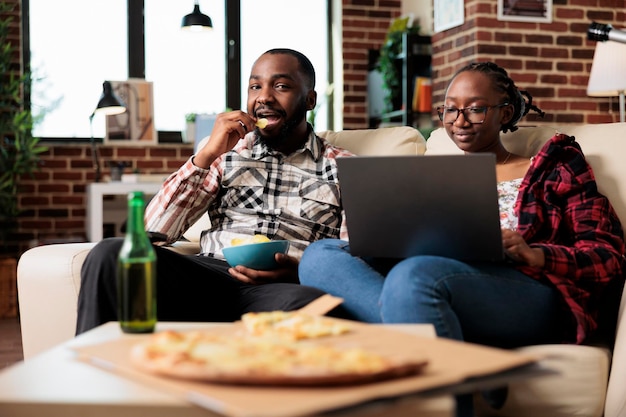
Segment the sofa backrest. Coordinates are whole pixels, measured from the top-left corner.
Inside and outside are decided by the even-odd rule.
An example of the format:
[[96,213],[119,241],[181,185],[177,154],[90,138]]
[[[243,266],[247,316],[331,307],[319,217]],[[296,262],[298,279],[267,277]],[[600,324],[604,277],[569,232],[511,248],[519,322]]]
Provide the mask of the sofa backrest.
[[318,136],[322,137],[334,145],[347,150],[357,155],[364,156],[403,155],[420,155],[425,153],[426,149],[426,141],[418,130],[408,126],[399,126],[397,127],[388,127],[376,129],[350,130],[340,131],[339,132],[329,131],[317,132]]

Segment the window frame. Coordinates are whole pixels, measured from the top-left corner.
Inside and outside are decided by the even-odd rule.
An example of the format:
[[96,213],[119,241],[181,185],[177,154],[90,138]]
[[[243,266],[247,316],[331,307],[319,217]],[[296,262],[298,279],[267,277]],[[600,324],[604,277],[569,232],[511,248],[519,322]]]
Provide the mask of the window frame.
[[[240,108],[242,100],[241,69],[241,5],[240,0],[225,0],[225,43],[226,55],[225,59],[226,71],[226,106],[232,108]],[[145,0],[127,0],[128,30],[128,77],[145,79],[145,31],[144,12]],[[22,0],[22,6],[21,23],[23,32],[22,41],[22,56],[25,72],[30,71],[31,56],[30,51],[30,0]],[[332,14],[332,0],[327,0],[328,19],[328,70],[328,82],[333,84],[333,56],[331,34]],[[46,142],[88,142],[92,139],[86,137],[43,137],[39,140]],[[176,142],[181,142],[181,132],[159,131],[159,143]],[[333,114],[332,99],[328,107],[328,127],[332,130],[333,122]],[[24,99],[26,107],[30,110],[31,98],[28,93]],[[95,138],[97,142],[102,142],[103,138]]]
[[[241,103],[241,87],[240,83],[241,73],[240,22],[240,0],[224,0],[226,7],[226,34],[227,50],[226,71],[227,77],[226,104],[232,108],[239,108]],[[128,78],[145,78],[145,47],[144,0],[127,0],[128,30]],[[21,23],[23,32],[22,41],[22,57],[25,72],[29,72],[31,59],[30,48],[30,0],[22,0],[22,6]],[[74,143],[89,142],[91,138],[85,137],[43,137],[39,139],[44,142],[70,142]],[[158,131],[159,143],[170,142],[181,142],[180,132]],[[30,109],[32,99],[28,93],[24,99],[26,107]],[[102,142],[102,138],[95,138],[97,142]]]

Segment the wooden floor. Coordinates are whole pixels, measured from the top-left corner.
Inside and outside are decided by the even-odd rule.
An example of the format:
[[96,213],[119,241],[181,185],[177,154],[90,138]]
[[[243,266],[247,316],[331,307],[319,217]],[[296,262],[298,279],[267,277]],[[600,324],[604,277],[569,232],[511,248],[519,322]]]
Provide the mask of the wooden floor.
[[15,318],[4,319],[0,319],[0,370],[15,363],[23,360],[21,336],[19,320]]

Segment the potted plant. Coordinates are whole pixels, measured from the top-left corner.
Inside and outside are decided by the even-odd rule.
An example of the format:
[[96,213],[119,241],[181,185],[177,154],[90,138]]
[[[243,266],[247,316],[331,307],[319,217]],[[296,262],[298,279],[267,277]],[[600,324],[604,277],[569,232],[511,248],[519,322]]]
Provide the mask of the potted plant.
[[378,63],[378,69],[382,77],[383,87],[386,92],[385,101],[386,111],[391,111],[395,109],[394,102],[396,98],[400,97],[402,81],[402,74],[399,66],[397,60],[402,51],[403,34],[418,34],[421,26],[413,24],[411,17],[408,16],[395,19],[392,23],[389,28],[384,42],[380,49],[380,53]]
[[17,249],[10,246],[9,239],[17,224],[17,217],[20,212],[18,196],[20,190],[19,181],[22,177],[33,174],[40,164],[40,154],[46,151],[45,147],[40,146],[38,139],[32,136],[33,116],[29,109],[24,106],[24,98],[28,95],[30,84],[30,74],[21,71],[19,67],[19,49],[13,40],[9,38],[10,26],[13,20],[11,14],[15,5],[0,2],[0,66],[0,221],[0,235],[3,245],[0,249],[0,253],[10,253],[17,256]]
[[195,113],[187,113],[185,116],[186,125],[185,123],[185,130],[182,137],[184,143],[192,143],[195,141],[196,129],[195,123],[197,114]]

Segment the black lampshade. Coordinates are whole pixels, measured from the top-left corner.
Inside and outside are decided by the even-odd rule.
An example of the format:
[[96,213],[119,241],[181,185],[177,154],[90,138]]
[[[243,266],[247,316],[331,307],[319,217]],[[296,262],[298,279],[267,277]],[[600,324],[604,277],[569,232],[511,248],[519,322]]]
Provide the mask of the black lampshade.
[[110,82],[106,80],[103,84],[103,92],[93,113],[99,113],[107,115],[111,115],[123,113],[126,109],[124,104],[120,98],[114,93]]
[[213,26],[210,17],[202,13],[199,6],[197,0],[192,13],[187,15],[183,17],[181,26],[183,29],[196,30],[211,30]]
[[595,22],[592,22],[588,28],[587,36],[588,40],[601,41],[605,41],[609,40],[609,32],[614,28],[609,24],[603,24]]
[[91,130],[91,142],[93,166],[95,171],[94,182],[100,182],[101,178],[101,170],[98,151],[94,137],[92,125],[95,114],[98,113],[106,115],[114,115],[122,113],[126,111],[125,105],[122,101],[113,91],[111,83],[108,81],[104,81],[102,94],[98,102],[96,107],[89,118]]

